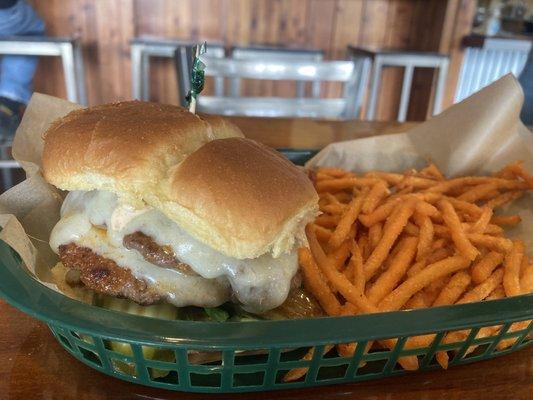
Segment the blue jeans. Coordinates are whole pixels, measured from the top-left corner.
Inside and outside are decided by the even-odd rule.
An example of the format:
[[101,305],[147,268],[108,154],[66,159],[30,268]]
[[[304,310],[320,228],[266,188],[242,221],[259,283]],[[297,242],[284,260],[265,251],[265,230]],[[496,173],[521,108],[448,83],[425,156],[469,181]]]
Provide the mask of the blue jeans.
[[[9,99],[27,104],[32,94],[32,84],[33,78],[38,62],[38,57],[32,56],[6,55],[0,59],[0,96],[9,98]],[[43,36],[45,27],[44,23],[31,7],[25,0],[20,0],[13,6],[6,9],[0,9],[0,37],[13,36]],[[22,42],[20,46],[25,46]]]
[[524,92],[524,102],[521,114],[521,118],[522,122],[526,125],[533,125],[533,51],[531,49],[525,66],[519,78],[521,84]]

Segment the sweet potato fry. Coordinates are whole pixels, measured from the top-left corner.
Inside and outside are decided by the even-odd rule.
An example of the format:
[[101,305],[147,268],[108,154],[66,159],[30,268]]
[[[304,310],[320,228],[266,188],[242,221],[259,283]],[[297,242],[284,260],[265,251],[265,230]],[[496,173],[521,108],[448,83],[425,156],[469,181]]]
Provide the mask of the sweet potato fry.
[[345,206],[340,203],[336,204],[328,204],[320,206],[320,211],[331,214],[337,214],[339,215],[343,213],[345,209]]
[[375,180],[369,180],[365,178],[359,178],[352,177],[348,178],[336,178],[328,180],[323,180],[316,183],[316,188],[319,193],[326,191],[334,192],[353,188],[357,186],[362,186],[371,184],[375,183]]
[[317,173],[321,172],[329,175],[335,177],[343,177],[346,175],[351,174],[347,171],[339,168],[331,167],[319,167],[316,171]]
[[325,276],[347,300],[364,313],[376,312],[377,310],[376,306],[369,301],[364,294],[358,292],[354,285],[341,273],[336,270],[332,262],[328,258],[319,244],[312,225],[307,225],[306,229],[306,233],[312,255],[315,259],[318,266],[321,271]]
[[522,190],[527,188],[527,183],[518,181],[492,177],[470,176],[465,177],[456,178],[438,184],[429,188],[428,191],[433,192],[446,193],[458,187],[491,183],[495,184],[498,189],[504,189],[511,190],[522,189]]
[[424,296],[422,292],[417,292],[408,300],[402,308],[408,310],[424,308],[427,308],[428,306],[426,303]]
[[523,165],[523,161],[517,161],[506,166],[501,170],[497,172],[494,176],[506,179],[514,179],[518,177],[522,178],[529,186],[530,188],[533,187],[533,178],[526,170]]
[[485,300],[493,300],[500,299],[505,297],[505,292],[503,288],[503,285],[499,285],[496,289],[494,289],[492,293],[489,294],[489,296],[487,296]]
[[418,226],[411,222],[407,222],[407,223],[404,228],[405,233],[406,233],[409,235],[417,237],[420,233],[420,230]]
[[442,222],[442,216],[440,211],[434,206],[430,203],[422,200],[417,203],[416,210],[420,213],[426,215],[430,217],[437,222]]
[[365,199],[364,203],[362,207],[362,213],[367,214],[371,214],[375,209],[379,203],[383,198],[389,194],[387,186],[382,180],[380,180],[374,184]]
[[521,222],[521,218],[519,215],[515,215],[505,216],[501,215],[499,216],[493,216],[491,219],[491,223],[498,225],[504,225],[513,226],[518,224]]
[[368,236],[371,250],[374,250],[375,248],[378,244],[381,239],[382,235],[382,224],[380,223],[376,223],[369,228],[368,232]]
[[533,267],[528,261],[524,267],[524,259],[526,262],[528,257],[524,256],[523,261],[523,265],[521,269],[520,286],[522,294],[526,294],[533,293]]
[[376,223],[386,220],[395,208],[402,202],[402,198],[396,197],[389,200],[382,205],[375,209],[373,213],[368,215],[360,215],[359,219],[364,226],[369,227]]
[[465,212],[466,213],[477,219],[482,214],[483,210],[478,206],[472,203],[467,202],[451,197],[445,197],[445,199],[449,201],[457,211]]
[[414,189],[427,189],[437,185],[438,182],[434,180],[421,177],[411,176],[405,176],[400,182],[396,184],[396,187],[401,190],[407,187],[410,187]]
[[318,216],[315,220],[315,224],[326,228],[333,228],[337,226],[339,219],[340,221],[340,216],[336,215],[334,215],[336,216],[323,214]]
[[352,195],[346,192],[337,192],[333,194],[332,194],[340,203],[345,204],[350,202],[352,198]]
[[387,270],[382,274],[379,277],[367,292],[367,297],[372,303],[376,304],[380,301],[393,290],[404,275],[414,256],[417,244],[417,239],[413,237],[406,237],[397,244],[398,251],[397,256],[393,258]]
[[523,196],[524,192],[520,190],[515,190],[517,191],[512,191],[506,192],[486,202],[485,205],[486,207],[493,208],[499,207],[517,199]]
[[349,256],[350,256],[351,246],[350,240],[345,240],[339,247],[334,250],[328,255],[331,259],[336,270],[341,270],[345,264]]
[[371,171],[367,173],[364,176],[368,178],[373,178],[386,181],[387,183],[391,185],[395,185],[403,180],[404,176],[403,174],[394,173],[390,173],[378,171]]
[[346,238],[352,226],[357,219],[360,212],[368,191],[367,188],[361,195],[354,197],[350,204],[346,208],[339,221],[329,240],[328,244],[331,248],[335,248],[339,247]]
[[467,288],[471,281],[471,277],[467,272],[463,271],[459,271],[453,275],[449,282],[446,284],[433,303],[432,306],[441,306],[454,304],[459,298]]
[[383,230],[383,232],[381,240],[365,263],[364,268],[367,281],[369,280],[380,267],[387,257],[394,243],[407,223],[407,222],[413,213],[417,199],[409,198],[388,218]]
[[382,300],[378,305],[380,310],[385,311],[391,311],[400,309],[410,297],[433,281],[438,278],[460,270],[466,268],[470,265],[470,260],[462,256],[453,256],[427,266],[418,274],[410,278],[405,281]]
[[319,225],[315,225],[316,233],[319,240],[326,243],[328,242],[330,237],[331,237],[332,231],[324,227]]
[[491,275],[495,268],[499,266],[503,262],[504,256],[502,253],[491,251],[481,258],[474,263],[471,274],[472,276],[472,280],[474,284],[480,284],[484,281]]
[[364,261],[366,261],[366,260],[370,254],[370,249],[368,237],[367,235],[361,235],[358,240],[357,243]]
[[476,222],[470,227],[469,232],[472,233],[478,233],[483,234],[487,228],[488,224],[489,224],[492,217],[493,213],[492,209],[488,207],[486,207],[482,208],[483,212],[482,213]]
[[353,272],[353,277],[352,281],[354,285],[358,292],[364,293],[365,285],[366,281],[364,276],[363,261],[362,254],[357,243],[355,241],[352,245],[352,254],[349,265]]
[[464,193],[457,197],[460,200],[472,203],[484,198],[489,193],[496,191],[496,194],[498,194],[497,189],[497,185],[494,183],[487,183],[485,184],[481,184],[473,187]]
[[[308,367],[303,367],[301,368],[296,368],[291,370],[287,372],[283,378],[283,382],[290,382],[295,381],[305,376],[308,371]],[[308,361],[312,360],[315,352],[315,347],[311,347],[302,359]],[[333,345],[326,345],[324,348],[323,355],[327,354],[327,353],[333,349]]]
[[418,213],[418,209],[414,216],[416,222],[420,229],[419,232],[419,237],[417,251],[416,260],[419,261],[430,253],[433,240],[434,236],[434,231],[433,224],[430,218],[426,215]]
[[474,302],[484,300],[492,292],[502,283],[503,275],[503,271],[501,268],[496,270],[492,273],[490,277],[480,284],[476,286],[464,294],[462,298],[458,300],[456,304],[461,304]]
[[435,164],[431,163],[429,165],[420,171],[421,174],[437,180],[441,181],[445,179],[443,174],[442,173]]
[[521,295],[520,280],[520,272],[522,260],[524,256],[524,242],[520,240],[514,240],[512,243],[512,248],[505,258],[504,267],[503,286],[507,297]]
[[512,247],[512,242],[510,239],[486,235],[468,233],[466,236],[470,241],[476,245],[485,247],[492,250],[504,253],[508,252]]
[[304,281],[305,284],[314,295],[324,310],[329,315],[336,315],[339,313],[341,305],[327,284],[316,264],[309,250],[305,248],[299,248],[299,261],[302,269]]
[[438,206],[442,212],[444,221],[446,225],[450,230],[452,239],[460,253],[469,260],[474,260],[479,253],[479,252],[472,244],[467,237],[455,210],[450,202],[446,199],[443,199],[438,202]]

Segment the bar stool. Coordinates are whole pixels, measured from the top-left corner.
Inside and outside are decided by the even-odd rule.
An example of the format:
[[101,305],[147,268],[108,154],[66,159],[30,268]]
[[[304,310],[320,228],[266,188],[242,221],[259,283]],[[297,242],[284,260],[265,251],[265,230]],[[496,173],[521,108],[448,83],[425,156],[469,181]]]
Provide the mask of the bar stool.
[[463,38],[462,45],[465,50],[456,90],[454,102],[459,102],[508,73],[512,73],[518,78],[525,67],[528,56],[533,47],[532,40],[524,38],[496,38],[477,35],[472,35]]
[[[52,56],[61,57],[63,68],[67,97],[69,101],[83,105],[87,105],[83,59],[81,48],[78,40],[74,38],[39,37],[26,36],[0,37],[0,54],[11,55]],[[18,163],[12,159],[10,154],[11,144],[10,138],[1,138],[0,143],[0,167],[3,183],[3,190],[6,190],[13,185],[13,179],[12,170],[20,167]]]
[[[410,96],[413,74],[415,68],[433,68],[438,70],[432,114],[434,115],[440,113],[442,106],[442,102],[446,81],[449,61],[448,56],[442,54],[410,51],[380,50],[373,50],[348,46],[348,53],[352,60],[370,65],[372,70],[370,80],[369,96],[366,113],[366,119],[370,120],[375,119],[377,100],[383,66],[389,66],[404,67],[404,72],[400,102],[397,118],[398,122],[404,122],[406,119]],[[364,68],[366,74],[370,73],[370,68]]]
[[11,55],[53,56],[61,57],[63,68],[67,97],[69,101],[84,105],[87,105],[83,59],[81,48],[77,39],[73,38],[39,37],[25,36],[0,37],[0,54]]
[[[323,51],[316,49],[288,48],[264,46],[253,46],[247,47],[235,46],[231,48],[231,58],[241,60],[253,60],[260,59],[266,61],[274,60],[290,62],[318,62],[323,61],[324,55]],[[241,96],[241,79],[235,78],[231,80],[230,89],[230,95],[236,97]],[[296,81],[296,98],[305,98],[305,81]],[[316,81],[311,83],[311,98],[320,98],[320,91],[321,87],[320,82]]]
[[[205,76],[229,79],[240,79],[315,82],[341,82],[343,86],[343,96],[338,98],[300,98],[215,96],[204,95],[198,96],[197,111],[215,114],[230,115],[272,117],[304,117],[321,118],[352,119],[357,116],[357,100],[354,98],[357,94],[356,86],[359,79],[359,72],[351,61],[340,61],[300,62],[276,60],[266,60],[259,58],[252,60],[239,60],[231,58],[211,58],[202,56],[202,60],[206,65]],[[181,61],[180,50],[176,50],[176,64],[178,76],[183,75],[186,68]]]
[[3,137],[0,141],[0,170],[2,181],[3,186],[1,192],[6,190],[13,186],[13,171],[20,168],[20,164],[16,161],[12,159],[11,152],[11,147],[12,145],[11,140],[7,140]]
[[[173,39],[168,39],[149,37],[139,37],[130,41],[131,62],[132,74],[132,95],[134,99],[149,101],[150,97],[150,57],[173,58],[175,52],[179,47],[184,62],[189,62],[187,58],[186,49],[194,44],[190,41],[186,41]],[[225,57],[225,52],[224,47],[220,44],[209,44],[209,53],[210,57]],[[215,82],[215,91],[223,92],[223,81]],[[183,78],[183,82],[188,85],[188,76]],[[180,90],[180,99],[182,93],[186,93],[188,89],[184,90]],[[182,88],[182,82],[180,78],[179,87]],[[186,101],[183,98],[182,102]]]

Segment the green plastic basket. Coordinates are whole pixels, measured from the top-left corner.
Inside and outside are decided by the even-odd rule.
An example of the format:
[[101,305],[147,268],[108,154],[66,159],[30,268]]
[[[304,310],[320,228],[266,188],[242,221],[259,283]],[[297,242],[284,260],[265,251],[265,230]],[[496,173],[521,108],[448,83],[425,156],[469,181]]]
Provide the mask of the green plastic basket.
[[[513,322],[533,320],[533,294],[493,301],[427,309],[346,317],[280,321],[229,322],[225,323],[160,320],[121,313],[84,304],[54,292],[30,277],[20,265],[20,257],[9,247],[0,241],[0,295],[13,306],[47,323],[55,337],[66,350],[80,361],[106,374],[131,382],[164,389],[195,392],[245,392],[307,387],[367,380],[406,374],[396,361],[403,356],[417,356],[421,371],[439,368],[434,355],[440,351],[448,352],[451,366],[492,358],[520,349],[532,343],[533,322],[519,330],[514,330]],[[326,345],[356,341],[357,349],[352,357],[340,357],[333,351],[324,356],[323,351]],[[403,348],[408,337],[435,332],[435,339],[428,347],[413,349]],[[395,348],[364,353],[367,342],[388,338],[398,338]],[[287,371],[300,367],[308,367],[308,373],[297,382],[284,382],[283,377]],[[460,342],[445,344],[441,343],[446,333],[466,329],[469,337]],[[147,346],[173,357],[166,357],[167,362],[145,357]],[[493,336],[476,338],[481,327],[496,325],[502,328]],[[198,352],[214,352],[213,362],[200,364],[192,356]],[[111,340],[130,347],[130,356],[111,350],[110,344]],[[314,346],[316,350],[310,361],[300,360],[308,348]],[[498,351],[497,344],[510,338],[512,346]],[[288,152],[289,156],[298,155],[300,163],[306,159],[305,152]],[[469,347],[478,346],[475,352],[468,352]],[[161,371],[169,373],[162,377]]]

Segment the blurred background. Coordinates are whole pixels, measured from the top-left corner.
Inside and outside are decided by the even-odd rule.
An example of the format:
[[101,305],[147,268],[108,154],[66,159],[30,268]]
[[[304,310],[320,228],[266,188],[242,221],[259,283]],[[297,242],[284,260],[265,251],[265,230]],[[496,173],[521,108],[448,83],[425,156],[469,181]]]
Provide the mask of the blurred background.
[[[475,32],[514,38],[501,45],[501,49],[515,45],[515,41],[524,40],[528,42],[524,47],[530,47],[531,37],[519,37],[531,29],[533,1],[418,0],[133,0],[48,0],[32,2],[45,23],[48,36],[78,36],[83,50],[88,105],[132,98],[132,62],[130,50],[132,38],[146,37],[197,42],[205,40],[210,44],[220,44],[225,47],[258,45],[323,51],[324,60],[347,59],[347,46],[443,53],[450,58],[443,102],[444,109],[454,102],[466,48],[483,48],[483,39],[470,43],[464,39]],[[178,103],[177,79],[172,60],[153,56],[150,60],[150,100],[168,103]],[[402,67],[390,67],[383,70],[375,118],[385,120],[396,119],[403,79]],[[412,92],[407,115],[407,120],[424,120],[428,114],[428,100],[431,95],[435,71],[426,68],[415,71],[412,81]],[[61,60],[57,58],[43,58],[35,79],[35,91],[66,97]],[[290,84],[257,82],[247,82],[242,89],[245,95],[260,96],[287,96],[291,94]],[[339,89],[330,84],[325,90],[324,96],[336,96]],[[522,69],[526,59],[521,56],[521,65],[515,65],[515,71]],[[478,75],[486,65],[478,65]]]
[[526,97],[522,119],[528,124],[533,124],[533,80],[530,54],[533,28],[533,0],[159,0],[0,0],[0,133],[5,145],[0,148],[1,157],[9,160],[9,143],[33,90],[90,105],[135,98],[173,104],[185,104],[185,94],[189,88],[192,45],[207,41],[208,50],[204,57],[207,80],[198,104],[199,111],[231,115],[278,117],[303,117],[392,121],[422,121],[466,97],[507,73],[511,73],[520,78]]

